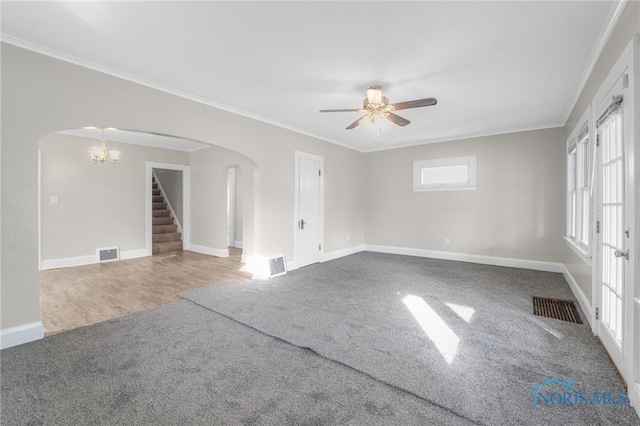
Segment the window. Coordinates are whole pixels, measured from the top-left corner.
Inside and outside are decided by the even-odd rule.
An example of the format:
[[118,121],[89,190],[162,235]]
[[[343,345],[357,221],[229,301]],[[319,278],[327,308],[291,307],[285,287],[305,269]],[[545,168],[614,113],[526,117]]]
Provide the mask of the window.
[[467,156],[463,157],[457,157],[438,159],[413,161],[413,192],[428,191],[472,190],[476,190],[476,156]]
[[574,249],[578,250],[578,254],[589,257],[590,253],[591,227],[591,193],[593,169],[590,165],[592,156],[590,144],[588,115],[588,110],[572,133],[568,141],[567,168],[567,204],[566,208],[567,216],[566,239]]

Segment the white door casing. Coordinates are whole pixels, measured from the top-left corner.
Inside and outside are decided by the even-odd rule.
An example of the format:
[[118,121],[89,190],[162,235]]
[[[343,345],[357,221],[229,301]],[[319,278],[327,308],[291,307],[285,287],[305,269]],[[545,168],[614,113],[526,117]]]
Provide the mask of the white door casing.
[[294,234],[295,263],[297,267],[303,267],[321,261],[323,250],[324,220],[324,186],[323,182],[324,174],[324,159],[321,157],[296,151],[295,160],[295,179]]
[[153,162],[146,161],[146,246],[147,256],[151,256],[153,252],[152,213],[152,170],[155,168],[182,171],[183,201],[183,220],[182,227],[183,233],[182,237],[184,250],[190,250],[190,221],[189,202],[190,180],[189,166],[185,165],[165,163]]

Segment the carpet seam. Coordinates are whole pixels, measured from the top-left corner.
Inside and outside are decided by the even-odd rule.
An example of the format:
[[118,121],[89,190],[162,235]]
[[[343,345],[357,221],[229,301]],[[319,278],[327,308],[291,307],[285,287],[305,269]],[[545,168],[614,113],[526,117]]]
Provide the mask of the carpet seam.
[[485,424],[458,413],[452,409],[419,395],[416,393],[378,378],[364,371],[358,369],[343,362],[326,356],[309,347],[301,346],[280,337],[268,333],[255,327],[240,321],[226,314],[220,312],[187,298],[182,299],[188,301],[193,304],[230,320],[234,322],[275,340],[286,344],[312,353],[318,357],[335,364],[339,365],[376,381],[394,390],[411,396],[423,402],[431,405],[447,412],[462,419],[466,420],[477,425],[486,426]]

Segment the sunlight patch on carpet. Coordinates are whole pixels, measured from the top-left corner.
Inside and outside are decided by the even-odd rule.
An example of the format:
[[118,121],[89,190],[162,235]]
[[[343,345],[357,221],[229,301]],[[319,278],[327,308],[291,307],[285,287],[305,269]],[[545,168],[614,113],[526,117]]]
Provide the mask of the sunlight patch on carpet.
[[459,343],[460,339],[444,321],[422,297],[412,295],[408,295],[403,298],[403,302],[421,327],[427,336],[433,343],[448,364],[451,365],[457,353]]

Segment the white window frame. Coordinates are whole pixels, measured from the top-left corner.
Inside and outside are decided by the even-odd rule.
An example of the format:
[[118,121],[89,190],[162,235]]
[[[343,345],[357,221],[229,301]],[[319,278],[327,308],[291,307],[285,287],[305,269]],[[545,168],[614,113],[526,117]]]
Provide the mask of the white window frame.
[[[566,232],[564,238],[571,249],[586,263],[590,265],[592,260],[592,233],[594,168],[592,163],[594,159],[595,134],[590,106],[583,114],[567,140],[567,174],[566,181],[567,185],[566,206]],[[586,126],[588,130],[585,136],[581,135]]]
[[[413,192],[438,191],[477,190],[476,171],[476,155],[466,156],[424,160],[417,160],[413,162]],[[467,166],[467,178],[466,182],[439,183],[437,184],[426,184],[422,182],[422,170],[430,168],[436,168],[451,167],[454,166]]]

